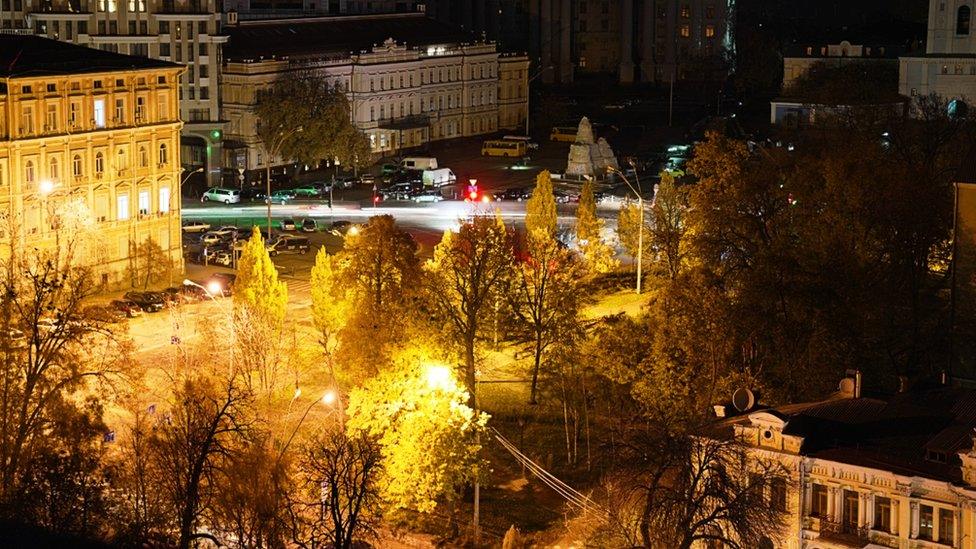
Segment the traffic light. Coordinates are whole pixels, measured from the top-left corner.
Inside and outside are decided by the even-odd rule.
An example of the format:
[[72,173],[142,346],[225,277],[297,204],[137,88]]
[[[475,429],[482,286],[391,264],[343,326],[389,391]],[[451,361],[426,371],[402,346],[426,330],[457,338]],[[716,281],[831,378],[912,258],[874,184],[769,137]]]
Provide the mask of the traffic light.
[[218,129],[213,129],[210,133],[211,138],[214,140],[220,140],[222,136],[222,131]]

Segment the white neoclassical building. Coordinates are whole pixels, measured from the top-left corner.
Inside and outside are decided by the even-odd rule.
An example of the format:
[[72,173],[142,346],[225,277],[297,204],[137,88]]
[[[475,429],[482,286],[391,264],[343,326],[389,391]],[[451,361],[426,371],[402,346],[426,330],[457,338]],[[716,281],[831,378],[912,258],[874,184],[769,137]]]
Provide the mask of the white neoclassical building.
[[780,549],[919,549],[976,548],[976,449],[973,444],[976,424],[976,391],[942,384],[885,396],[863,396],[858,382],[850,378],[841,386],[849,389],[822,401],[755,409],[722,421],[727,436],[735,436],[749,447],[753,458],[783,463],[792,479],[778,490],[773,484],[764,496],[790,513],[785,531],[771,534],[764,547]]
[[925,54],[900,58],[899,75],[899,92],[903,95],[912,97],[936,94],[948,101],[960,100],[970,104],[976,102],[976,35],[973,28],[973,10],[976,4],[973,0],[930,0],[929,5],[927,40]]
[[226,53],[221,90],[224,114],[228,120],[227,139],[237,141],[234,158],[238,167],[250,172],[286,163],[288,159],[265,159],[256,132],[257,121],[253,111],[258,91],[271,85],[273,81],[291,71],[312,72],[345,91],[350,101],[355,125],[368,135],[373,152],[378,155],[394,153],[433,141],[516,129],[524,126],[527,109],[529,59],[525,55],[500,53],[493,42],[475,39],[458,28],[432,20],[421,13],[324,17],[270,21],[242,21],[236,26],[225,28],[230,37]]

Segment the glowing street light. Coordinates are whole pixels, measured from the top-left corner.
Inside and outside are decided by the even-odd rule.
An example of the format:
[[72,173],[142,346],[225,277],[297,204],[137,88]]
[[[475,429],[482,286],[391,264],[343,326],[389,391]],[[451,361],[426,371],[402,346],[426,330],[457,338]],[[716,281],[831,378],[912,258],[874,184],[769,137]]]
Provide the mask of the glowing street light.
[[[208,297],[212,300],[216,300],[213,294],[208,288],[201,285],[193,281],[188,279],[184,279],[182,284],[193,286],[202,289],[207,297]],[[219,283],[218,285],[218,292],[219,290]]]
[[53,192],[56,186],[54,182],[48,179],[44,179],[39,182],[38,186],[38,190],[42,195],[46,196]]
[[426,365],[426,382],[429,388],[437,390],[449,390],[454,386],[452,372],[447,366],[435,364]]
[[329,406],[333,406],[336,402],[338,398],[336,392],[332,390],[329,390],[324,393],[322,398],[322,402]]

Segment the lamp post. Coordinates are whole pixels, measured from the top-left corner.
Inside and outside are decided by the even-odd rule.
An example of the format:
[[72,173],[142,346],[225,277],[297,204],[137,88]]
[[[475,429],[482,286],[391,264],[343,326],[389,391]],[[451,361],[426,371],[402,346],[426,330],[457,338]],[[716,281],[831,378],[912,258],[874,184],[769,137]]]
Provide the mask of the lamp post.
[[[637,178],[637,173],[635,167],[635,180],[637,184],[637,189],[632,185],[626,176],[618,169],[608,165],[607,171],[618,174],[633,193],[637,196],[640,213],[638,236],[638,246],[636,292],[637,294],[641,294],[642,290],[642,273],[643,251],[644,204],[644,200],[640,188],[639,178]],[[630,166],[634,167],[632,161]]]
[[[167,215],[168,215],[168,229],[169,239],[172,240],[173,234],[172,225],[174,214],[181,216],[181,212],[177,212],[173,206],[174,193],[170,193]],[[201,166],[187,173],[181,180],[177,192],[178,196],[182,196],[182,188],[193,174],[205,172],[204,167]],[[171,267],[169,278],[171,284],[173,275]],[[172,254],[172,241],[170,241],[169,250]],[[182,272],[183,263],[181,259],[180,263]],[[187,171],[185,167],[181,171]]]
[[[182,284],[193,286],[199,288],[204,291],[205,295],[212,300],[216,302],[216,299],[213,294],[210,289],[188,279],[184,279]],[[216,288],[218,292],[221,289]]]
[[[334,390],[329,389],[319,398],[311,402],[305,410],[299,421],[289,436],[286,442],[282,448],[276,460],[276,465],[279,463],[287,449],[290,445],[297,433],[297,432],[307,417],[313,407],[320,402],[332,407],[330,414],[339,412],[341,417],[340,407],[335,406],[338,402],[338,395]],[[301,393],[300,389],[296,389],[295,397],[291,401],[297,400]]]
[[266,156],[266,192],[267,214],[267,238],[270,242],[272,229],[271,212],[271,169],[273,158],[277,157],[286,139],[294,134],[303,132],[303,126],[298,127],[286,132],[279,131],[271,140],[271,143],[264,143],[264,148]]

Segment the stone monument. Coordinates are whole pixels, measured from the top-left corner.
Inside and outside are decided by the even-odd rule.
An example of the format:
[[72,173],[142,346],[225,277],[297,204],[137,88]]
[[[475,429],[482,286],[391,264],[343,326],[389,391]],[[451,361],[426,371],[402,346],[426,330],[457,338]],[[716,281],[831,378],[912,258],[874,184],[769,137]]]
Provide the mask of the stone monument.
[[565,172],[566,176],[594,176],[601,179],[606,176],[606,171],[608,166],[619,169],[619,164],[610,146],[604,138],[595,141],[592,127],[587,117],[583,117],[579,124],[575,142],[570,147],[567,167]]

